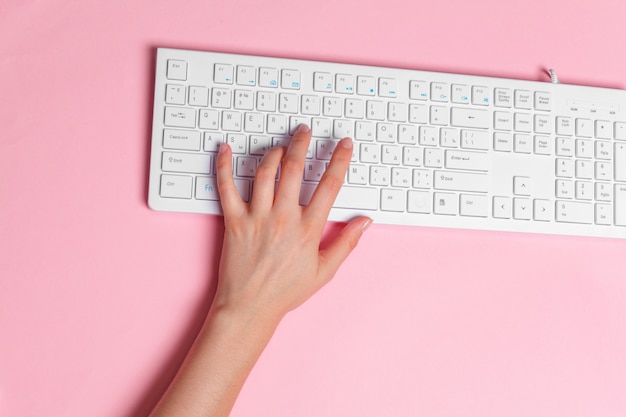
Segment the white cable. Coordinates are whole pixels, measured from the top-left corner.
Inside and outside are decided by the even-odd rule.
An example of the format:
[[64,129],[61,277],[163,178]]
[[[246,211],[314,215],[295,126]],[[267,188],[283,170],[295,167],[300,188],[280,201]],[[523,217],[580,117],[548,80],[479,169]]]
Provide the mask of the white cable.
[[550,76],[551,82],[555,84],[559,84],[559,81],[555,70],[551,69],[547,69],[549,70],[547,71]]

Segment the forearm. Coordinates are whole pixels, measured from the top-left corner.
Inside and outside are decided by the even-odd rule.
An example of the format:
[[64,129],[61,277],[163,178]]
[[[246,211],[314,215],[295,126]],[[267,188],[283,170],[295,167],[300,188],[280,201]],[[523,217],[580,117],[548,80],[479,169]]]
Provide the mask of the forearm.
[[228,416],[246,378],[269,341],[278,323],[272,320],[259,320],[254,316],[235,309],[221,308],[212,308],[181,369],[167,392],[153,413],[152,417],[171,417],[175,416],[196,417],[223,417]]

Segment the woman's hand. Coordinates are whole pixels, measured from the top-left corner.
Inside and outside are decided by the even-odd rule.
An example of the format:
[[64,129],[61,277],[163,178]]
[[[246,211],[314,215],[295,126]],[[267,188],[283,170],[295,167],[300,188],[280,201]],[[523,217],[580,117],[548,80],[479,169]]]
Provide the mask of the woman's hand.
[[[320,242],[328,214],[341,187],[352,155],[352,141],[348,138],[342,139],[336,146],[329,164],[308,206],[298,205],[306,154],[311,138],[311,130],[302,124],[295,133],[286,151],[281,147],[271,148],[258,165],[251,202],[247,203],[242,200],[234,184],[232,173],[232,154],[228,145],[222,145],[217,159],[218,184],[225,220],[225,233],[219,273],[219,282],[214,304],[214,308],[233,308],[248,313],[251,319],[267,320],[274,325],[289,311],[300,305],[331,279],[341,264],[357,244],[363,232],[372,221],[366,217],[360,217],[349,223],[325,249],[320,250]],[[280,164],[280,179],[277,185],[275,180]]]

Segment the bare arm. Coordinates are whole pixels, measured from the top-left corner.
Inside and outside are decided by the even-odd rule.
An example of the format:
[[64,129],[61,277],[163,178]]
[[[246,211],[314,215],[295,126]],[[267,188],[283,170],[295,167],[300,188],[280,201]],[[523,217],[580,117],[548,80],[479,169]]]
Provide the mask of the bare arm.
[[[341,264],[357,244],[363,232],[372,221],[366,217],[360,217],[350,222],[327,248],[319,250],[320,241],[329,211],[341,187],[352,153],[352,142],[345,138],[338,144],[331,161],[309,205],[304,208],[298,205],[300,186],[306,153],[311,137],[310,129],[303,127],[296,132],[287,150],[276,148],[269,150],[258,165],[254,191],[250,204],[242,201],[235,187],[232,175],[232,153],[227,145],[221,146],[217,159],[218,185],[224,213],[225,231],[216,295],[205,322],[176,378],[153,413],[151,417],[180,416],[191,417],[202,416],[211,417],[228,416],[247,377],[284,315],[304,302],[331,279]],[[281,178],[275,192],[275,175],[281,162]]]

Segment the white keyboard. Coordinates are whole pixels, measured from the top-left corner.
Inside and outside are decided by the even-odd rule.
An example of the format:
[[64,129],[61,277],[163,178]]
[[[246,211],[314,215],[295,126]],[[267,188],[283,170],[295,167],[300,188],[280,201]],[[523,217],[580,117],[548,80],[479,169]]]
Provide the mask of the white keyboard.
[[257,162],[270,146],[286,145],[295,127],[303,122],[312,127],[313,136],[303,176],[301,204],[307,204],[339,138],[348,136],[354,139],[354,155],[345,182],[329,218],[341,222],[362,214],[372,217],[376,223],[626,238],[626,91],[561,84],[277,58],[167,49],[159,49],[157,58],[149,194],[149,205],[157,210],[221,214],[215,175],[215,157],[219,144],[226,141],[232,146],[236,183],[243,198],[250,199]]

